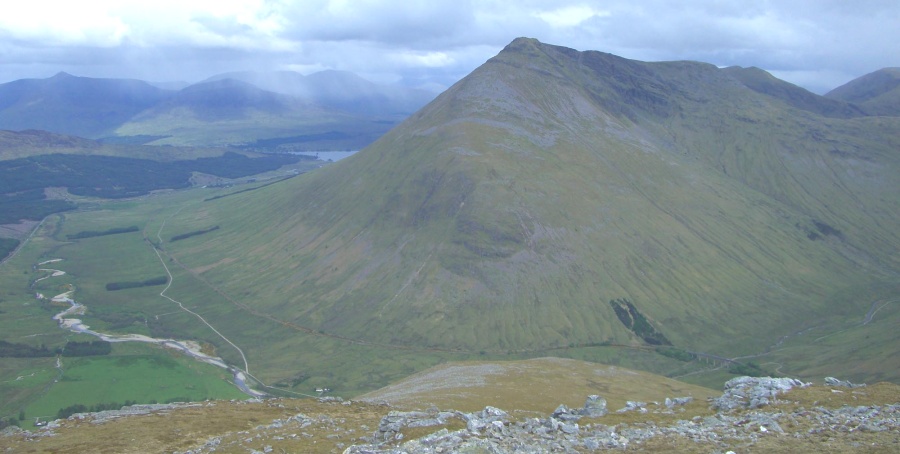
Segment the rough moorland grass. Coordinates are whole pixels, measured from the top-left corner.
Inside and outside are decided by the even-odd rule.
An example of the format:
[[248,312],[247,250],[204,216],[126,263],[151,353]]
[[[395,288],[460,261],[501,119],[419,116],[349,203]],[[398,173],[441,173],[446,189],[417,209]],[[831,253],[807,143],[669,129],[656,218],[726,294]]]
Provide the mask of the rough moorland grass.
[[361,400],[372,402],[384,401],[406,408],[425,409],[432,404],[442,408],[453,408],[465,411],[477,411],[488,405],[517,410],[519,414],[538,413],[545,414],[551,412],[561,403],[573,408],[581,407],[587,395],[598,394],[607,399],[609,408],[613,410],[624,407],[626,400],[661,401],[668,397],[692,396],[701,401],[718,394],[714,390],[684,383],[657,375],[624,368],[561,358],[539,358],[530,360],[503,362],[463,362],[443,364],[406,378],[385,388],[360,396]]

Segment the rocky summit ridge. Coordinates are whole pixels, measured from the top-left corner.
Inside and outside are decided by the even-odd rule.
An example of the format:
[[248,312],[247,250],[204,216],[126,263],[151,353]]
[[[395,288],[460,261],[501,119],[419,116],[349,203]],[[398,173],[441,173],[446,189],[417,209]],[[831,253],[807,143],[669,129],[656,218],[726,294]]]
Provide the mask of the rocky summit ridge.
[[482,411],[468,412],[431,408],[411,410],[332,397],[315,400],[276,399],[131,407],[121,411],[74,415],[32,432],[8,430],[0,438],[0,449],[7,452],[48,451],[67,453],[100,446],[106,436],[117,437],[104,447],[121,452],[172,452],[197,454],[219,452],[322,452],[352,454],[511,453],[592,452],[613,449],[646,452],[738,452],[743,450],[773,452],[895,452],[900,445],[900,387],[892,384],[858,385],[830,378],[821,386],[789,378],[739,377],[728,382],[722,395],[704,402],[688,397],[671,397],[662,402],[628,402],[623,408],[610,412],[602,395],[590,395],[579,409],[562,405],[548,415],[487,406]]

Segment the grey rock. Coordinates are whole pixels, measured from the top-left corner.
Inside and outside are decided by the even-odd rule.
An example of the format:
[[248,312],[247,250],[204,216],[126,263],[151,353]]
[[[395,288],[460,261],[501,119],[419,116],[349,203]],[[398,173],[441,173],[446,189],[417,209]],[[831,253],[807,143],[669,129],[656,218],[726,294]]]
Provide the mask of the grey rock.
[[486,406],[484,410],[481,412],[482,418],[483,418],[489,421],[503,420],[504,421],[508,420],[508,414],[504,411],[498,408],[490,406]]
[[836,378],[832,377],[826,377],[824,380],[824,384],[827,386],[852,388],[865,387],[867,384],[854,384],[849,381],[844,380],[840,380]]
[[672,409],[676,406],[682,406],[687,404],[693,401],[693,397],[687,397],[665,398],[664,404],[668,409]]
[[[713,415],[671,422],[639,422],[609,426],[601,424],[580,425],[559,418],[574,411],[562,406],[545,418],[529,418],[513,423],[506,421],[505,412],[489,410],[466,415],[454,414],[482,424],[480,431],[462,430],[450,433],[445,428],[427,436],[399,444],[394,438],[386,443],[351,446],[344,453],[351,454],[521,453],[578,452],[611,449],[640,449],[641,444],[656,437],[676,438],[709,445],[712,452],[725,452],[736,447],[751,448],[761,438],[782,434],[785,424],[810,426],[808,432],[787,434],[781,436],[802,437],[813,436],[827,441],[832,435],[856,431],[879,432],[900,430],[900,404],[847,407],[832,409],[819,407],[790,410],[750,409],[747,404],[754,396],[758,399],[767,395],[761,392],[754,395],[751,389],[759,384],[767,393],[780,388],[764,381],[755,383],[752,379],[725,391],[739,397],[741,412],[735,413],[720,412]],[[437,419],[438,410],[428,411],[428,418]],[[631,408],[643,408],[633,402]]]
[[626,401],[626,406],[621,409],[617,410],[617,413],[622,413],[632,411],[637,411],[635,410],[646,412],[645,406],[648,405],[644,402],[634,401]]
[[[374,435],[375,439],[386,441],[396,438],[397,434],[405,427],[427,427],[445,424],[451,418],[458,417],[457,413],[451,412],[440,412],[436,410],[429,412],[412,411],[408,412],[398,411],[391,411],[382,418]],[[480,425],[477,421],[473,425]]]
[[25,432],[25,431],[17,426],[13,425],[9,426],[8,426],[0,431],[0,436],[11,436],[21,434]]
[[467,423],[467,430],[470,432],[474,432],[476,433],[480,431],[489,424],[484,420],[477,417],[473,415],[472,417],[468,418]]
[[552,416],[558,419],[569,422],[573,422],[579,420],[582,416],[582,410],[577,408],[577,410],[568,408],[566,405],[562,404],[552,413]]
[[712,408],[719,411],[730,411],[741,408],[758,408],[770,404],[777,395],[785,392],[795,387],[805,387],[811,385],[798,380],[787,378],[755,377],[737,377],[725,383],[723,395],[712,402]]
[[579,425],[576,423],[568,424],[564,423],[560,425],[560,430],[565,433],[568,434],[577,434],[579,431]]
[[606,400],[598,395],[590,395],[586,400],[581,412],[582,415],[588,417],[600,417],[604,416],[608,413]]
[[478,432],[487,426],[487,425],[496,421],[507,422],[508,420],[508,414],[504,411],[495,407],[487,406],[482,412],[465,414],[462,415],[467,424],[467,429],[471,432]]

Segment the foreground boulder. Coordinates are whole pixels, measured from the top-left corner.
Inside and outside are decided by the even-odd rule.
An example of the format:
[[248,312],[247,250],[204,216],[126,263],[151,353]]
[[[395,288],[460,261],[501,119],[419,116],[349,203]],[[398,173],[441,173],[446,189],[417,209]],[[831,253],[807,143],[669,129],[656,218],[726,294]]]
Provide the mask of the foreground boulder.
[[758,408],[771,403],[777,395],[786,392],[795,387],[805,387],[811,384],[799,380],[788,378],[752,377],[745,376],[732,379],[725,383],[723,396],[713,400],[712,405],[713,409],[721,411],[729,411],[746,408]]

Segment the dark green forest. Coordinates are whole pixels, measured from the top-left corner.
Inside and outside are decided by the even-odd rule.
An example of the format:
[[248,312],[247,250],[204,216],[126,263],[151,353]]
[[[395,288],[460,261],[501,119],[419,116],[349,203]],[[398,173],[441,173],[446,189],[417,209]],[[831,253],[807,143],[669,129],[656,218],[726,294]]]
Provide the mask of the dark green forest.
[[16,249],[20,243],[20,241],[15,239],[7,238],[0,238],[0,260],[4,259]]
[[239,153],[227,152],[219,157],[167,162],[121,157],[54,154],[37,156],[0,162],[0,224],[13,223],[23,219],[38,220],[52,213],[75,209],[74,203],[61,200],[47,200],[43,190],[49,187],[66,187],[71,194],[111,199],[141,196],[155,190],[184,188],[189,186],[192,172],[199,172],[225,178],[239,178],[273,170],[311,157],[282,154],[251,158]]

